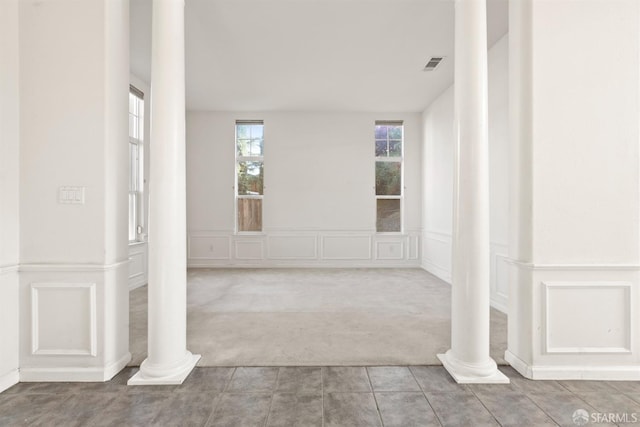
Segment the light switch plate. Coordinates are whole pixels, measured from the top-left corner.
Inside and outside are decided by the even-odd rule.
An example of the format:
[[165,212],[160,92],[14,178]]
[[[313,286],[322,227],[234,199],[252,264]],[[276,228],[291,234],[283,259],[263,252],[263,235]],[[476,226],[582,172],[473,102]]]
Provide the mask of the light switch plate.
[[77,186],[64,186],[59,188],[58,195],[58,202],[61,204],[85,204],[85,187]]

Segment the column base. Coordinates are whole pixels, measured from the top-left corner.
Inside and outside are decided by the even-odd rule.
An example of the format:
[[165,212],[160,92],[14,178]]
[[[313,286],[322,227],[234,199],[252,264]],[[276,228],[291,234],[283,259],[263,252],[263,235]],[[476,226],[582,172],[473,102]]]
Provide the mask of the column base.
[[153,376],[145,375],[143,367],[132,377],[128,380],[127,385],[179,385],[183,383],[186,378],[191,372],[201,357],[201,355],[195,355],[188,353],[185,361],[175,370],[162,376]]
[[493,359],[489,358],[489,363],[485,366],[479,367],[466,364],[454,358],[451,354],[451,349],[446,353],[437,355],[438,359],[442,362],[444,367],[457,383],[462,384],[506,384],[510,383],[509,378],[499,371]]

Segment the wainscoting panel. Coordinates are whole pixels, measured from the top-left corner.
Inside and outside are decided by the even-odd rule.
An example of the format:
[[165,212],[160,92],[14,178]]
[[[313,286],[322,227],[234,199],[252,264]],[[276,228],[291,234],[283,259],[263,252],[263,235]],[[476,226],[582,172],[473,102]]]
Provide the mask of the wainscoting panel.
[[350,236],[323,236],[321,245],[323,250],[321,252],[324,259],[341,260],[366,260],[371,259],[371,236],[354,235]]
[[302,260],[317,259],[317,252],[318,242],[316,236],[276,235],[271,235],[267,237],[267,258],[279,260]]
[[147,252],[148,244],[145,242],[137,242],[129,245],[129,275],[128,277],[129,289],[133,289],[145,285],[148,279],[148,250]]
[[32,343],[31,347],[33,355],[96,355],[96,283],[31,283],[31,309]]
[[420,252],[421,238],[419,230],[410,231],[400,234],[379,234],[374,232],[359,230],[311,230],[278,229],[254,234],[239,234],[229,230],[190,230],[188,237],[189,248],[188,255],[188,266],[193,268],[226,267],[344,267],[350,266],[363,267],[420,267]]
[[129,319],[128,304],[129,293],[128,280],[130,263],[127,258],[111,264],[21,264],[19,272],[20,364],[19,376],[21,382],[56,381],[105,381],[110,379],[130,361],[128,330]]
[[[423,238],[422,267],[427,271],[433,274],[448,283],[451,283],[452,277],[452,238],[451,234],[435,231],[422,231]],[[507,314],[508,302],[509,276],[509,267],[507,255],[508,249],[507,245],[495,242],[491,242],[490,247],[490,300],[491,306]]]
[[230,238],[227,236],[189,236],[188,245],[188,257],[191,259],[216,260],[226,260],[231,258],[231,250]]
[[502,244],[492,243],[490,250],[490,257],[491,261],[490,270],[490,275],[491,291],[490,296],[491,306],[507,314],[508,302],[509,274],[509,268],[507,252],[508,252],[508,247]]
[[441,232],[429,231],[423,232],[423,251],[422,255],[423,259],[422,266],[426,270],[448,283],[451,283],[451,261],[452,239],[451,234]]
[[404,259],[404,241],[392,241],[382,240],[384,241],[376,240],[376,259],[383,260],[399,260]]
[[420,254],[420,238],[419,234],[414,234],[409,236],[408,251],[408,260],[419,260]]
[[262,238],[261,240],[245,240],[235,241],[235,258],[241,260],[262,260],[264,257],[264,246]]
[[543,318],[546,353],[631,353],[631,283],[625,282],[543,282]]

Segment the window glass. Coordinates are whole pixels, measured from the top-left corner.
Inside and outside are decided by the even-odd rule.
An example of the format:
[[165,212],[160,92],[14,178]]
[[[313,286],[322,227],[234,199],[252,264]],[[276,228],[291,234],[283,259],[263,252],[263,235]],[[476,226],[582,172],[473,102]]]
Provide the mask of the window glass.
[[403,180],[402,175],[403,169],[403,124],[399,122],[376,122],[374,131],[375,149],[375,185],[376,207],[376,231],[381,232],[402,232],[402,214]]
[[377,199],[377,232],[401,232],[401,227],[400,204],[400,199]]
[[262,232],[262,211],[264,188],[264,124],[260,121],[247,122],[243,121],[236,121],[236,193],[236,227],[238,232]]

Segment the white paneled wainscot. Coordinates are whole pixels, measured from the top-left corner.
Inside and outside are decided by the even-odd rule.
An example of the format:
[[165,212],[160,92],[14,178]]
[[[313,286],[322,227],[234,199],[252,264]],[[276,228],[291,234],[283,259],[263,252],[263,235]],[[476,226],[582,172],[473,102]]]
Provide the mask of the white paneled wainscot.
[[[435,232],[423,232],[422,236],[423,254],[423,258],[422,267],[446,282],[451,284],[451,266],[452,238],[450,234],[442,232]],[[491,306],[503,312],[507,313],[509,282],[509,270],[510,266],[507,253],[508,249],[506,244],[495,242],[491,242],[490,247],[490,272]]]
[[190,231],[188,241],[188,259],[189,267],[222,267],[226,266],[255,267],[372,267],[380,266],[393,267],[419,267],[420,236],[418,232],[390,235],[362,232],[310,231],[266,233],[245,235],[218,231]]
[[148,244],[144,242],[129,243],[129,274],[128,283],[131,290],[147,284],[148,258]]
[[20,381],[104,381],[110,379],[132,359],[128,349],[128,292],[125,286],[129,262],[124,261],[110,265],[87,264],[81,265],[48,265],[20,265],[20,329],[21,333],[20,348]]

